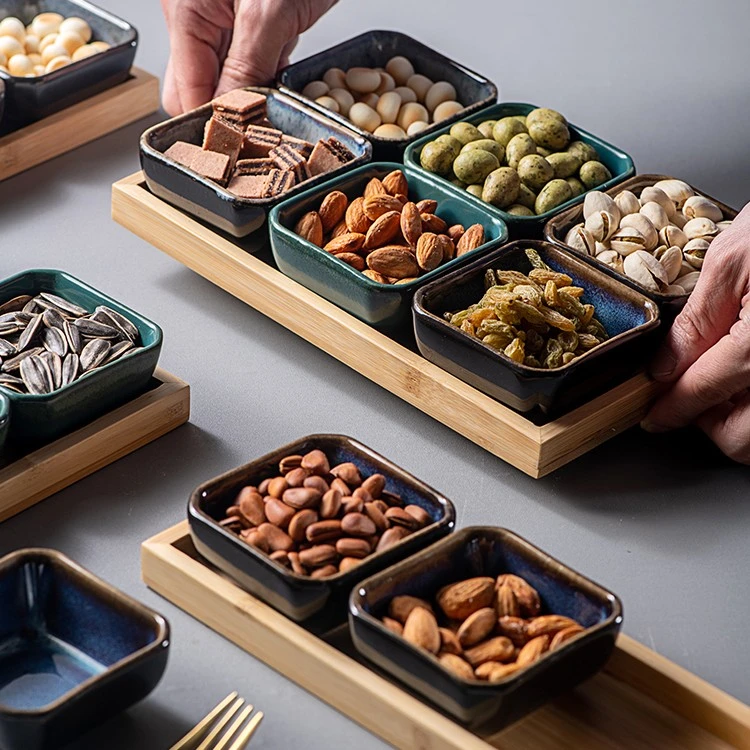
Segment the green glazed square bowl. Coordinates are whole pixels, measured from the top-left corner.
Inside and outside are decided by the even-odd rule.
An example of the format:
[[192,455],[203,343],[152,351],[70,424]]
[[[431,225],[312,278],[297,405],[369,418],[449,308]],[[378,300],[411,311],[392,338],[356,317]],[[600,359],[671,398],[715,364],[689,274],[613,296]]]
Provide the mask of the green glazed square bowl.
[[[529,238],[541,235],[541,231],[547,220],[565,210],[584,201],[585,193],[574,198],[547,212],[531,217],[514,215],[485,202],[452,183],[446,178],[423,169],[420,163],[421,152],[425,145],[440,136],[449,133],[451,124],[440,130],[423,137],[411,144],[407,149],[404,156],[404,163],[408,166],[419,170],[434,180],[465,196],[470,201],[501,217],[509,227],[514,238]],[[568,122],[572,140],[579,140],[592,146],[597,150],[601,162],[608,168],[613,178],[594,189],[605,191],[617,185],[635,174],[634,162],[628,154],[598,137]],[[487,120],[496,120],[515,115],[526,115],[538,106],[528,103],[502,102],[491,106],[460,120],[476,125]]]
[[4,393],[0,393],[0,455],[2,455],[3,449],[8,435],[10,420],[10,402],[8,398]]
[[161,351],[163,335],[160,327],[131,309],[63,271],[44,269],[35,269],[22,272],[0,282],[0,303],[21,295],[35,295],[44,291],[53,293],[90,311],[101,305],[106,305],[132,322],[139,331],[142,344],[138,351],[114,361],[51,393],[42,395],[22,394],[0,386],[0,392],[7,396],[10,402],[12,417],[7,448],[26,447],[49,442],[121,405],[144,391],[153,375]]
[[[284,202],[273,209],[269,217],[272,251],[278,268],[286,275],[369,324],[378,328],[393,329],[410,324],[410,306],[415,291],[426,283],[438,278],[507,242],[509,232],[503,219],[486,211],[481,204],[469,201],[449,185],[442,185],[426,177],[425,173],[396,163],[380,162],[366,165]],[[367,183],[374,177],[381,178],[397,168],[403,170],[409,186],[409,198],[415,202],[431,198],[438,202],[436,213],[450,225],[461,224],[467,227],[478,223],[485,227],[485,244],[440,266],[409,283],[394,285],[375,282],[340,259],[294,233],[295,224],[306,212],[318,209],[324,197],[334,189],[345,193],[350,200],[361,195]]]

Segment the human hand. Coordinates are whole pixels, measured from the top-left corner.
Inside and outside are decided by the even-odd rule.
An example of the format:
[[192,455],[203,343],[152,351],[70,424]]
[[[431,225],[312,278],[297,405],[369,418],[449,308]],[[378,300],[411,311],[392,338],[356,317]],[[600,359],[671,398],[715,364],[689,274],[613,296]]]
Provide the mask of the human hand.
[[641,425],[650,432],[661,432],[682,427],[695,422],[727,456],[741,463],[750,464],[750,203],[728,228],[714,239],[706,256],[699,281],[684,308],[675,321],[662,348],[651,366],[652,374],[656,380],[671,384],[670,388],[655,404]]
[[164,83],[163,102],[166,111],[173,115],[198,107],[216,96],[238,87],[264,84],[273,80],[279,68],[285,66],[300,34],[308,29],[335,4],[336,0],[161,0],[170,37],[171,50]]

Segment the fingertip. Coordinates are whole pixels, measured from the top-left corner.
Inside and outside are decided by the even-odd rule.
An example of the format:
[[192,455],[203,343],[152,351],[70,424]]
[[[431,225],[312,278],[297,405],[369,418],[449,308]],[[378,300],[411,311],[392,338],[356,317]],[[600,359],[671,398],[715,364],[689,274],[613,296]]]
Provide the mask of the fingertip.
[[670,431],[670,428],[658,423],[653,421],[646,417],[641,421],[640,426],[644,431],[653,434],[659,434],[664,433]]

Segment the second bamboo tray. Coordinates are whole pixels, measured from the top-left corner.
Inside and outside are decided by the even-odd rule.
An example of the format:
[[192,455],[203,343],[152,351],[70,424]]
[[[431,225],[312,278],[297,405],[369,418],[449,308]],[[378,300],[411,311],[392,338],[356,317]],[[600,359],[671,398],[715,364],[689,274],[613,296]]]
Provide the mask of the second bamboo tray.
[[538,425],[429,362],[414,351],[383,334],[279,272],[274,266],[247,252],[243,246],[154,196],[146,187],[143,174],[139,172],[113,185],[112,214],[117,222],[210,281],[432,417],[536,479],[564,465],[626,429],[639,423],[658,387],[642,373],[588,403],[552,421]]

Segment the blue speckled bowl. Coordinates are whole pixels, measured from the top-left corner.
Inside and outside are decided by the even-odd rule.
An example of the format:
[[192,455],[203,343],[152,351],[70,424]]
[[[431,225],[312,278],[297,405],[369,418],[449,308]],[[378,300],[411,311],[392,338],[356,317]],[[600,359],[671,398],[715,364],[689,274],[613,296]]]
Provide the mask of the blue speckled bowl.
[[2,455],[3,447],[7,438],[10,424],[10,402],[8,398],[4,393],[0,393],[0,455]]
[[0,559],[0,746],[5,750],[42,750],[57,748],[94,726],[124,710],[150,693],[159,681],[166,667],[169,644],[169,626],[164,618],[91,574],[57,551],[25,548]]
[[[482,725],[485,732],[497,731],[565,691],[571,689],[600,670],[611,655],[622,621],[622,605],[617,597],[510,531],[501,528],[474,527],[464,529],[364,581],[351,593],[349,618],[351,634],[356,647],[364,656],[461,721],[473,726]],[[378,618],[385,614],[390,600],[397,595],[410,595],[432,600],[439,589],[447,584],[477,576],[495,576],[510,572],[527,580],[540,594],[543,614],[554,613],[573,618],[586,628],[585,632],[553,651],[545,654],[534,664],[500,682],[491,684],[460,678],[443,667],[436,658],[387,629]]]
[[[525,240],[513,242],[496,250],[471,265],[433,282],[416,293],[413,307],[415,334],[420,352],[429,360],[491,396],[517,410],[527,412],[538,406],[546,413],[559,413],[591,399],[644,366],[656,346],[660,317],[657,305],[643,294],[619,282],[571,254],[546,242]],[[572,277],[574,285],[585,288],[584,301],[595,305],[596,314],[611,338],[564,366],[550,370],[529,367],[515,362],[444,320],[443,313],[459,311],[479,301],[484,292],[484,274],[487,269],[513,269],[526,273],[532,268],[523,250],[530,247],[536,249],[549,266]]]

